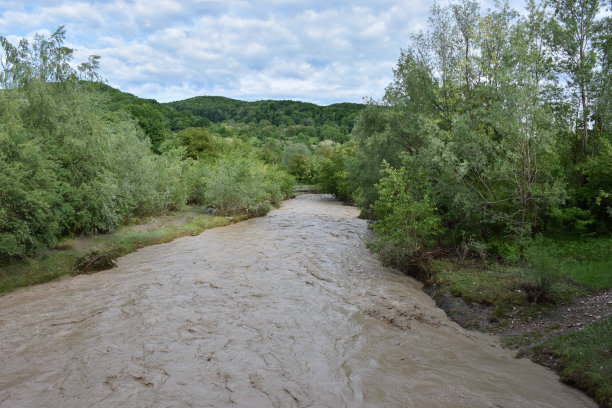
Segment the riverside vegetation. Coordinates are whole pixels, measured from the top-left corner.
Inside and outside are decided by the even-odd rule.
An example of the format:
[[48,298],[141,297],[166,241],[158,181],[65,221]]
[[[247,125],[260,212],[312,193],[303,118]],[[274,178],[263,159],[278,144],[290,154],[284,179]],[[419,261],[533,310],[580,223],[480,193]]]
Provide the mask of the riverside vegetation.
[[[188,127],[172,133],[165,123],[161,111],[153,109],[147,101],[117,106],[97,76],[98,58],[94,56],[76,68],[71,65],[73,50],[64,46],[65,30],[61,27],[49,37],[38,35],[30,42],[23,40],[16,46],[1,36],[0,107],[0,255],[3,292],[24,285],[47,280],[69,272],[88,271],[93,262],[81,260],[75,251],[49,251],[58,246],[63,238],[76,235],[111,232],[124,224],[182,208],[187,204],[212,207],[221,216],[248,216],[264,214],[289,194],[296,180],[276,160],[264,160],[264,151],[243,138],[213,134],[203,127]],[[185,226],[186,230],[158,231],[158,237],[139,237],[140,244],[166,241],[172,237],[196,232],[223,222],[213,217],[204,217]],[[135,248],[134,240],[127,239],[91,253],[92,259],[109,258],[106,262]]]
[[[317,185],[319,190],[356,204],[377,234],[370,246],[388,263],[426,282],[436,294],[449,293],[467,301],[491,306],[486,320],[500,328],[537,319],[580,297],[609,293],[612,288],[612,68],[612,3],[593,0],[529,1],[521,14],[499,1],[493,10],[482,11],[476,1],[461,0],[444,7],[433,5],[427,30],[414,36],[395,67],[393,80],[381,101],[324,107],[288,101],[242,102],[220,97],[201,97],[165,104],[139,99],[96,81],[96,57],[72,71],[66,64],[72,52],[61,45],[63,30],[15,48],[3,39],[6,61],[2,79],[1,169],[0,256],[9,262],[46,251],[66,235],[110,231],[131,220],[181,207],[186,203],[215,207],[220,214],[262,214],[289,192],[294,182]],[[529,351],[537,362],[552,357],[564,380],[588,392],[603,406],[612,406],[611,306],[602,303],[600,317],[596,323],[538,345]]]

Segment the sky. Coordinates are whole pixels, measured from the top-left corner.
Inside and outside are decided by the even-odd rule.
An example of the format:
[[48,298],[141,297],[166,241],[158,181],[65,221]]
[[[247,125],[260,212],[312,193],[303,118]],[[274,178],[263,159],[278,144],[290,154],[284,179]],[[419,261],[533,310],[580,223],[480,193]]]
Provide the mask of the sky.
[[380,99],[391,80],[401,49],[408,47],[410,34],[425,28],[431,1],[417,0],[336,1],[332,0],[200,0],[178,1],[171,0],[45,1],[0,1],[0,34],[15,43],[22,37],[30,38],[34,33],[51,34],[59,25],[66,25],[66,46],[76,49],[74,62],[85,62],[89,55],[101,55],[100,73],[109,85],[141,97],[166,102],[202,95],[218,95],[249,101],[268,99],[290,99],[326,105],[339,102],[362,102],[364,98]]

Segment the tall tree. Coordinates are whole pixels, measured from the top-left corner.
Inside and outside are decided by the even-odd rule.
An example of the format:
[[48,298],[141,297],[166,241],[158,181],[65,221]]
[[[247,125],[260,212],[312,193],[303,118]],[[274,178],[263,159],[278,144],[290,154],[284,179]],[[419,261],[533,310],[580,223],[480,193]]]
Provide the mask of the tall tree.
[[578,100],[578,117],[576,123],[576,132],[582,132],[582,149],[584,154],[588,154],[589,134],[589,127],[591,104],[590,92],[594,76],[594,72],[597,60],[592,41],[595,34],[596,18],[600,8],[600,0],[550,0],[553,10],[551,25],[553,44],[558,53],[559,65],[562,72],[568,76],[571,85]]
[[507,0],[503,2],[496,0],[497,10],[489,12],[480,18],[478,34],[479,34],[480,55],[477,59],[479,67],[479,76],[484,78],[486,84],[490,85],[495,84],[495,75],[498,71],[503,63],[503,57],[510,43],[511,32],[513,27],[512,23],[519,14],[510,8]]
[[456,24],[461,35],[463,51],[463,58],[461,63],[463,67],[466,92],[470,92],[472,76],[472,58],[475,46],[477,35],[477,30],[479,18],[479,3],[473,0],[462,0],[457,4],[452,4],[452,9]]
[[[597,23],[594,43],[599,59],[600,70],[596,73],[595,88],[595,94],[593,95],[596,99],[594,119],[600,135],[603,136],[604,131],[612,132],[612,18],[608,14]],[[612,1],[610,1],[609,10],[612,14]]]
[[459,51],[458,32],[452,16],[451,11],[448,7],[442,7],[438,4],[434,3],[430,10],[430,14],[428,20],[430,27],[429,36],[429,46],[433,54],[434,63],[439,74],[442,89],[450,87],[457,67],[457,63],[460,57]]

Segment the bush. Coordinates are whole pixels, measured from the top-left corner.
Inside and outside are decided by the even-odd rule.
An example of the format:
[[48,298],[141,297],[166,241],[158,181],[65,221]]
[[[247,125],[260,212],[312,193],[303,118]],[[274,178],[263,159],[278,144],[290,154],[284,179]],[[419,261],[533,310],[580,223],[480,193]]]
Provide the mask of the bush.
[[272,205],[277,205],[284,197],[288,195],[295,180],[282,171],[251,157],[226,156],[222,158],[208,170],[207,175],[205,194],[207,204],[215,206],[224,214],[249,213],[260,215],[270,210]]
[[531,277],[531,281],[522,285],[527,297],[527,300],[534,303],[555,303],[555,285],[560,281],[561,277],[558,268],[558,263],[544,251],[534,246],[532,246],[525,251],[525,257],[528,264],[526,265],[528,273]]
[[388,163],[384,162],[383,174],[385,175],[376,186],[380,198],[373,204],[374,213],[378,221],[374,226],[374,230],[378,233],[377,244],[374,248],[383,248],[386,244],[390,244],[403,250],[410,256],[419,250],[431,246],[433,240],[442,232],[441,221],[431,196],[431,189],[428,178],[421,172],[412,169],[409,162],[405,160],[403,166],[398,169],[393,169]]
[[61,230],[60,221],[60,197],[61,185],[57,178],[55,164],[45,157],[40,146],[22,135],[13,133],[16,129],[9,129],[0,122],[0,259],[21,256],[42,247],[55,244]]
[[125,113],[109,113],[103,109],[103,99],[87,85],[76,83],[63,84],[30,83],[27,88],[3,92],[0,105],[0,226],[0,258],[22,257],[34,253],[37,249],[53,245],[62,234],[111,231],[133,215],[147,215],[163,212],[182,204],[186,197],[180,158],[175,151],[156,156],[150,149],[150,143],[135,122]]
[[333,147],[322,144],[317,153],[317,159],[315,163],[315,173],[314,180],[322,192],[333,194],[339,199],[348,200],[351,195],[349,183],[349,174],[347,168],[348,162],[354,157],[355,153],[354,144],[350,142],[343,145]]

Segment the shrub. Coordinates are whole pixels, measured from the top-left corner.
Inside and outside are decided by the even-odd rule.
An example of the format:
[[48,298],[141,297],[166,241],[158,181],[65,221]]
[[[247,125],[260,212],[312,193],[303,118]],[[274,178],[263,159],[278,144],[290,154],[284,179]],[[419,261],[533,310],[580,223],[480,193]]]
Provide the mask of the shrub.
[[224,214],[237,213],[251,213],[259,215],[268,212],[272,205],[278,204],[289,192],[289,186],[294,184],[295,180],[277,168],[250,157],[227,156],[220,159],[207,173],[205,194],[207,203],[216,207]]
[[403,250],[409,255],[416,253],[419,249],[426,248],[432,244],[432,240],[442,232],[441,221],[432,198],[432,194],[428,179],[423,173],[412,169],[409,163],[406,159],[403,166],[398,169],[394,169],[385,161],[383,171],[384,176],[376,186],[379,198],[374,204],[373,209],[378,221],[374,226],[374,230],[378,233],[378,248],[382,248],[385,244],[389,243]]
[[532,246],[525,251],[525,256],[528,263],[526,266],[532,281],[522,285],[526,293],[527,300],[534,303],[543,303],[547,302],[551,303],[555,302],[555,295],[554,286],[560,281],[561,276],[558,270],[558,263],[544,251],[539,248]]

